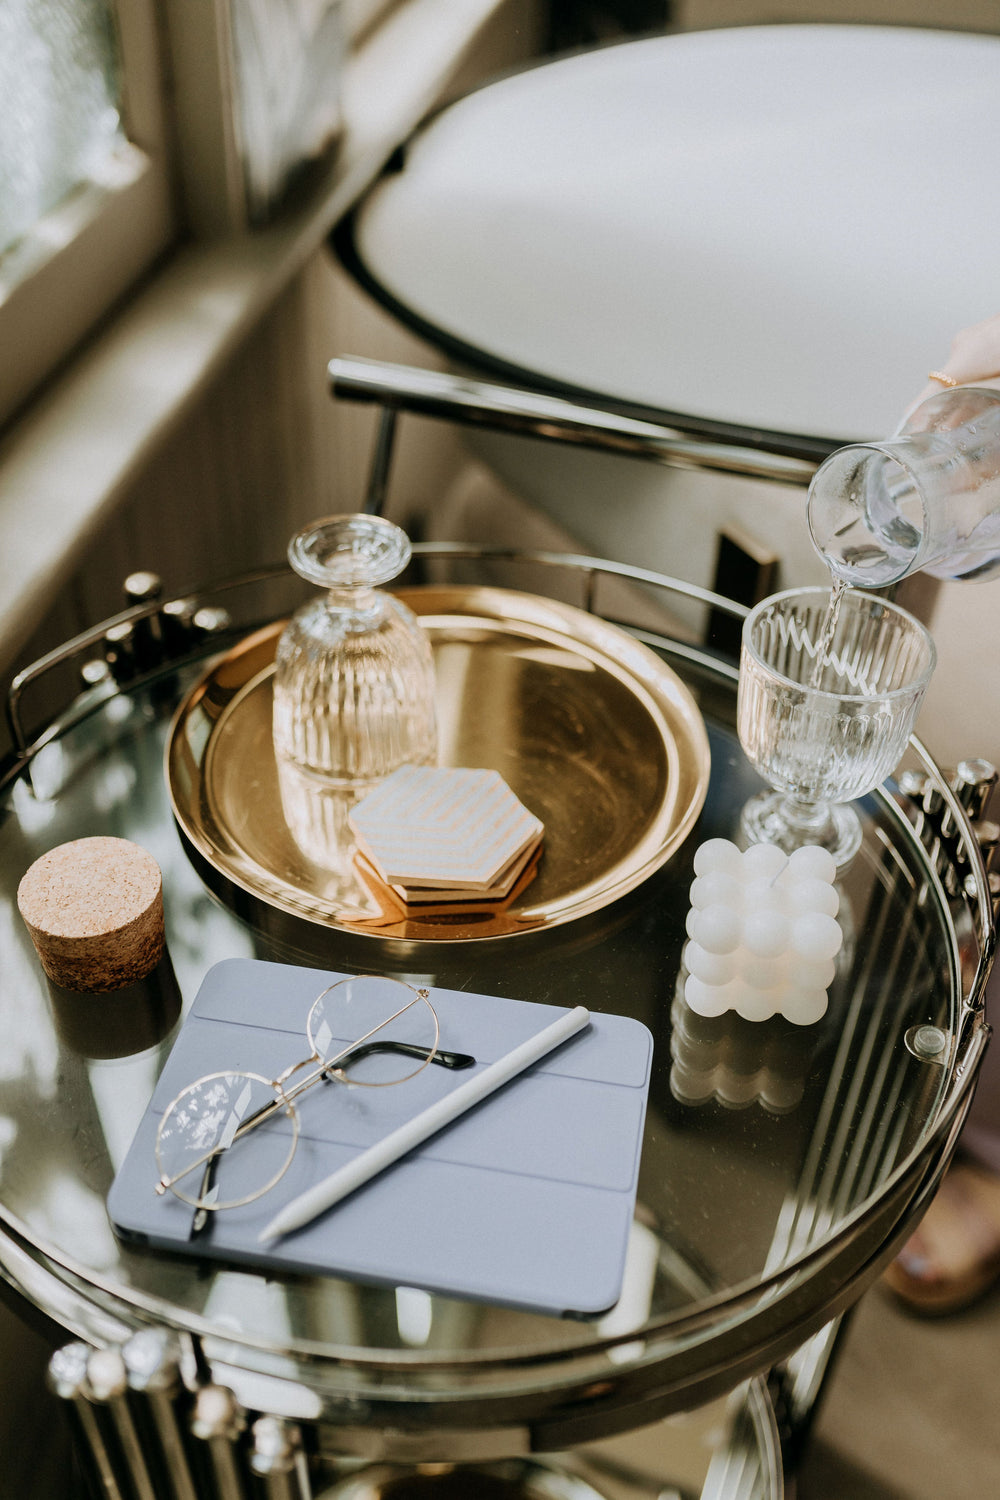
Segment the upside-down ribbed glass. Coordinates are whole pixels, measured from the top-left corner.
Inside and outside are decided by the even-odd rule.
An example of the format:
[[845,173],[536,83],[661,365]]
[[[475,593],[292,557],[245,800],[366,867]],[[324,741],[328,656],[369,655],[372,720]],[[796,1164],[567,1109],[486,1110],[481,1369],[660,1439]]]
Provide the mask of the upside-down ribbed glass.
[[402,764],[433,762],[437,752],[433,665],[429,641],[409,607],[376,587],[399,573],[409,559],[409,543],[400,529],[379,517],[343,516],[320,521],[295,537],[288,552],[294,568],[311,581],[327,585],[327,593],[296,611],[278,645],[274,686],[273,730],[276,754],[327,786],[355,789],[377,782]]

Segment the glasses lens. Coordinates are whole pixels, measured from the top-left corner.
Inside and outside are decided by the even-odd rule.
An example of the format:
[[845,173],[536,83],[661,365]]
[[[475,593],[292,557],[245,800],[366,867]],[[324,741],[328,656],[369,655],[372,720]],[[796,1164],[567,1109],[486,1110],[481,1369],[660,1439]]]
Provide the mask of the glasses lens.
[[380,976],[357,976],[336,983],[318,997],[311,1010],[308,1023],[308,1037],[318,1057],[331,1062],[347,1081],[367,1086],[381,1086],[402,1082],[429,1065],[438,1047],[438,1025],[436,1015],[425,994],[403,982]]
[[233,1208],[252,1201],[272,1187],[284,1174],[294,1154],[299,1126],[294,1112],[278,1094],[270,1081],[257,1074],[241,1072],[212,1074],[192,1084],[171,1104],[160,1123],[155,1151],[162,1181],[177,1196],[194,1207]]

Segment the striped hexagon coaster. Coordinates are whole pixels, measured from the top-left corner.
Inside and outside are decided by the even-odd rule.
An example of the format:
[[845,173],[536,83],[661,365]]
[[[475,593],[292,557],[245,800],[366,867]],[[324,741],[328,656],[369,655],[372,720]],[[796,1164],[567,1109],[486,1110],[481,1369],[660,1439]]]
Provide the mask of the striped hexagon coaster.
[[355,806],[349,818],[360,850],[384,881],[409,899],[426,899],[430,892],[447,892],[453,901],[464,896],[505,895],[514,885],[542,839],[543,823],[525,808],[498,772],[486,769],[412,766],[400,767]]

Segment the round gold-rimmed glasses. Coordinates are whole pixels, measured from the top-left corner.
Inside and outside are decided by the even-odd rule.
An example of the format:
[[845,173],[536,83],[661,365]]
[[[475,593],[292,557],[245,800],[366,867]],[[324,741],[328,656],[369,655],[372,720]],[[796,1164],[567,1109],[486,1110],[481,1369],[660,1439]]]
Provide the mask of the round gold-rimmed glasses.
[[[332,1080],[365,1088],[382,1088],[406,1082],[432,1064],[455,1070],[473,1065],[470,1055],[440,1050],[440,1027],[427,990],[390,977],[362,975],[341,979],[326,987],[312,1003],[304,1026],[310,1054],[287,1067],[275,1079],[247,1069],[220,1070],[198,1078],[181,1091],[167,1107],[157,1129],[155,1151],[159,1176],[156,1193],[170,1192],[199,1212],[192,1231],[202,1228],[208,1212],[239,1207],[254,1201],[275,1186],[290,1166],[301,1131],[294,1100],[319,1081]],[[253,1131],[253,1146],[232,1150]]]

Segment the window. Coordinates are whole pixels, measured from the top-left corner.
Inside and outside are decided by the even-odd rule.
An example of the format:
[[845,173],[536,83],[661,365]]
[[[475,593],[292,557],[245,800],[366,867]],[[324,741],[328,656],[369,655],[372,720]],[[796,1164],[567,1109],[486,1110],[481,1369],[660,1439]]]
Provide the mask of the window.
[[118,106],[118,56],[111,15],[105,0],[83,0],[71,9],[52,0],[12,0],[0,13],[0,89],[6,105],[0,120],[0,158],[4,163],[3,191],[0,195],[0,254],[29,238],[37,221],[54,208],[74,189],[87,182],[100,182],[125,143]]
[[0,228],[0,420],[9,415],[137,277],[169,239],[171,228],[155,25],[155,0],[2,0],[0,14]]

